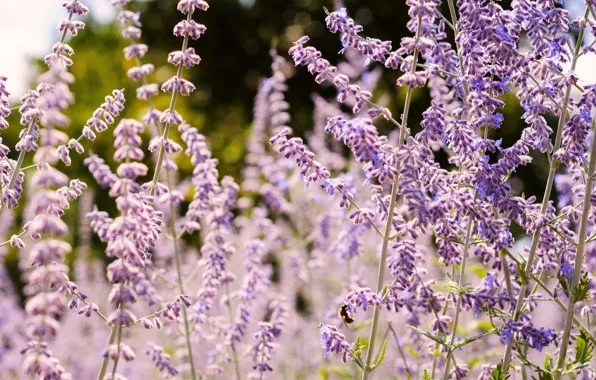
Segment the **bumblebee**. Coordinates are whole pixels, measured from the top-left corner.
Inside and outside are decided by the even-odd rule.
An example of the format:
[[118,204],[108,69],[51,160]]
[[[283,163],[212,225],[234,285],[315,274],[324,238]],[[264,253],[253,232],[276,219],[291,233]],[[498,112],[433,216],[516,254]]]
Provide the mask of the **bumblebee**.
[[354,319],[350,316],[349,309],[348,305],[343,304],[338,310],[338,315],[342,320],[345,326],[348,327],[348,324],[354,323]]

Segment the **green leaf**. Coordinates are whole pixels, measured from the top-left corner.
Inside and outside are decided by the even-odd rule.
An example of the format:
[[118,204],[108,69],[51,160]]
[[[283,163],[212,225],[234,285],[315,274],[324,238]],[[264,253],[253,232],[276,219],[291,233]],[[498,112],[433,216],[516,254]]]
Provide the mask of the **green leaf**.
[[372,366],[371,371],[377,368],[383,361],[385,357],[387,344],[387,340],[385,340],[380,352],[379,357],[376,363]]
[[458,244],[463,245],[463,244],[460,240],[446,236],[436,236],[436,238],[452,242]]
[[584,329],[580,328],[580,333],[576,341],[575,354],[575,358],[573,362],[568,365],[566,369],[566,373],[574,373],[583,368],[589,365],[591,360],[593,356],[594,346],[589,337]]
[[329,378],[327,369],[324,367],[320,367],[319,370],[319,374],[321,379],[324,380],[328,380],[328,378]]
[[574,302],[578,302],[582,301],[587,300],[590,298],[590,285],[588,277],[588,273],[586,271],[582,277],[579,283],[573,293],[574,298]]
[[529,283],[529,277],[525,270],[525,262],[521,262],[517,264],[518,271],[517,269],[517,275],[516,279],[519,284],[522,285],[528,285]]
[[552,358],[550,354],[546,354],[544,365],[544,368],[547,370],[551,370],[552,368]]
[[473,266],[471,269],[472,272],[479,278],[485,278],[488,272],[488,271],[485,267],[477,266]]
[[482,338],[497,331],[496,329],[492,329],[490,330],[485,332],[477,336],[468,338],[454,345],[453,349],[458,349],[464,346]]
[[559,285],[560,283],[561,288],[566,296],[569,298],[569,281],[564,274],[560,274],[558,277]]
[[432,380],[431,376],[430,375],[427,370],[425,370],[423,375],[422,380]]
[[407,343],[405,347],[408,353],[409,354],[415,358],[417,358],[419,357],[419,353],[412,347],[410,343]]
[[495,369],[493,369],[492,373],[491,371],[490,380],[506,380],[511,376],[507,373],[509,372],[504,372],[502,366],[502,361],[500,361],[497,365]]
[[540,380],[553,380],[554,378],[551,372],[542,371],[538,373],[539,377],[537,378]]
[[441,338],[421,330],[413,326],[407,325],[405,326],[413,330],[418,333],[423,335],[441,345],[445,347],[447,347],[448,346],[446,342]]
[[354,343],[354,348],[352,354],[355,358],[362,359],[361,356],[362,353],[365,348],[365,346],[361,341],[360,335],[359,337],[358,335]]
[[353,324],[353,329],[356,331],[366,328],[372,324],[372,320],[371,319],[367,319],[360,323]]
[[486,363],[486,359],[484,358],[474,358],[470,360],[469,360],[467,364],[469,369],[471,370],[474,369],[477,365]]
[[384,300],[384,298],[387,294],[389,290],[389,286],[387,283],[383,288],[381,292],[381,294],[383,298]]
[[547,353],[544,364],[544,369],[543,369],[539,367],[536,368],[538,372],[538,379],[541,380],[553,380],[554,378],[553,374],[552,373],[553,368],[552,367],[552,357],[548,354]]
[[479,320],[477,320],[475,326],[476,324],[476,328],[486,331],[493,329],[494,327],[489,321]]
[[349,378],[349,379],[353,378],[353,373],[352,373],[345,368],[343,367],[335,366],[333,366],[328,368],[330,372],[334,373],[334,374],[338,375],[343,378]]
[[343,288],[345,286],[343,282],[335,278],[328,278],[328,281],[332,284],[340,288]]
[[474,290],[473,289],[469,283],[461,284],[455,281],[451,281],[450,283],[445,286],[446,289],[456,294],[460,295],[464,295],[472,292]]
[[589,363],[593,356],[594,346],[589,337],[586,331],[582,328],[580,328],[580,334],[577,339],[576,346],[576,362]]

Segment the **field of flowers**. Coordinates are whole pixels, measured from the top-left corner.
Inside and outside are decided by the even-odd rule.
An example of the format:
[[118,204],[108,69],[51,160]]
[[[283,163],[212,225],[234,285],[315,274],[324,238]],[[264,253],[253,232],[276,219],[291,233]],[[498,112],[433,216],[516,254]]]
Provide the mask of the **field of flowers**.
[[[596,86],[576,74],[579,59],[596,53],[596,0],[567,0],[407,0],[410,34],[395,42],[370,38],[341,2],[320,10],[328,31],[339,38],[339,56],[326,58],[307,35],[296,40],[287,52],[272,44],[270,75],[259,82],[244,162],[237,178],[221,175],[209,140],[187,121],[193,109],[180,110],[180,100],[201,85],[188,80],[190,70],[201,70],[201,36],[212,31],[201,23],[211,15],[206,0],[169,1],[180,13],[180,21],[171,27],[179,42],[166,57],[176,74],[162,83],[153,83],[159,68],[149,61],[139,13],[131,10],[132,0],[113,0],[130,67],[90,115],[81,133],[74,133],[67,116],[76,96],[69,90],[76,78],[69,70],[77,64],[71,41],[86,33],[83,17],[90,11],[80,0],[62,0],[64,18],[58,26],[60,36],[44,59],[48,69],[39,76],[36,87],[11,100],[5,86],[11,79],[0,75],[0,130],[20,130],[15,145],[0,137],[0,257],[16,256],[18,267],[0,266],[0,379],[86,380],[163,379],[541,379],[596,379],[595,346],[596,202]],[[312,128],[299,138],[292,130],[289,77],[293,66],[309,73],[323,91],[312,95]],[[395,71],[404,102],[394,110],[380,88],[384,70]],[[546,183],[539,194],[525,194],[515,172],[525,167],[539,173]],[[424,91],[432,101],[413,123],[413,98]],[[494,137],[499,129],[521,124],[512,145]],[[144,113],[135,119],[121,116],[133,98],[143,102]],[[511,103],[523,107],[522,123],[509,121],[502,110]],[[68,174],[71,165],[81,165],[94,184]],[[136,82],[136,93],[124,92],[122,83]],[[570,17],[569,6],[582,8],[580,18]],[[168,93],[167,108],[154,99]],[[114,150],[98,143],[101,136]]]

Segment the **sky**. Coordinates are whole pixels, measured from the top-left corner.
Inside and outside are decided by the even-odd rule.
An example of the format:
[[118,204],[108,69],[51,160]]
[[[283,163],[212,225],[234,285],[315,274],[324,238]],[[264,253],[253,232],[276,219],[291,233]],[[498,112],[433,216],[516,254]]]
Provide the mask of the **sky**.
[[[43,56],[49,52],[53,43],[57,42],[60,37],[57,27],[61,19],[66,17],[66,12],[62,6],[65,0],[1,0],[0,5],[0,54],[0,76],[8,77],[7,86],[13,98],[17,99],[27,90],[32,78],[38,73],[30,71],[29,58]],[[92,15],[100,22],[108,22],[113,18],[115,13],[109,0],[83,0],[83,3],[89,7]],[[79,35],[84,35],[84,29]]]

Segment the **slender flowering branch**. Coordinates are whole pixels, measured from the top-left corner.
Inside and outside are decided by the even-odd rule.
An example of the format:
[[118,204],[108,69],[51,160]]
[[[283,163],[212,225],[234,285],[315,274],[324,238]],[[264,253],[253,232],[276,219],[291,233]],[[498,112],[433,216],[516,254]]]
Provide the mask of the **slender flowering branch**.
[[[457,282],[457,287],[462,288],[465,282],[466,264],[468,259],[472,229],[474,221],[472,211],[468,217],[466,231],[464,236],[462,256],[463,257]],[[449,339],[449,346],[452,347],[455,342],[462,305],[463,292],[458,292],[455,308],[455,315],[451,335]],[[459,32],[457,16],[453,0],[448,0],[448,5],[450,13],[452,25],[454,26],[454,32],[457,36]],[[453,356],[453,349],[449,347],[446,359],[443,379],[447,379],[449,375],[451,360]],[[464,78],[465,72],[465,68],[461,53],[461,47],[457,46],[458,57],[460,70],[460,76]],[[465,98],[464,104],[468,107],[469,88],[467,82],[463,82],[463,87]],[[475,190],[472,202],[472,210],[474,209],[478,196],[478,190]],[[485,127],[485,135],[489,128]]]
[[577,239],[577,248],[572,278],[570,287],[564,326],[561,341],[561,347],[555,371],[555,380],[561,379],[566,363],[566,356],[573,322],[575,304],[579,301],[579,290],[578,286],[582,275],[582,271],[585,253],[585,243],[587,231],[588,220],[592,203],[588,200],[592,198],[594,178],[596,167],[596,129],[595,131],[596,122],[592,122],[592,127],[593,135],[590,155],[584,189],[584,200],[582,210],[582,217],[580,221]]
[[[22,115],[21,123],[27,126],[25,133],[21,135],[22,141],[17,148],[19,155],[15,164],[9,181],[2,189],[2,207],[0,210],[0,219],[6,208],[14,208],[18,205],[19,192],[12,188],[23,180],[18,178],[22,175],[21,170],[27,151],[36,150],[34,139],[37,134],[31,134],[37,128],[37,124],[44,116],[43,111],[36,107],[40,95],[47,91],[52,91],[52,88],[41,83],[36,92],[31,90],[21,99],[23,104],[19,109]],[[63,6],[68,12],[68,19],[61,22],[59,28],[62,32],[59,42],[54,45],[51,53],[47,55],[44,60],[51,70],[64,71],[66,67],[72,65],[72,61],[67,57],[75,52],[64,42],[69,31],[75,37],[77,34],[77,30],[84,27],[84,23],[72,20],[73,15],[84,15],[88,13],[89,9],[77,0],[71,0],[64,3]]]
[[[162,133],[161,126],[158,121],[159,113],[154,107],[151,97],[157,94],[157,85],[148,83],[146,78],[154,69],[153,65],[140,63],[146,49],[145,45],[136,44],[134,40],[140,38],[138,15],[124,9],[119,16],[120,21],[126,26],[122,32],[123,36],[131,41],[131,45],[125,50],[125,54],[135,58],[137,66],[129,70],[128,75],[135,80],[142,80],[143,85],[137,89],[137,97],[148,102],[149,111],[142,119],[147,124],[153,126],[158,134]],[[194,48],[187,49],[188,39],[192,35],[194,39],[198,38],[205,30],[204,26],[195,24],[191,19],[195,8],[207,10],[208,6],[205,2],[181,2],[177,6],[182,13],[188,13],[187,20],[177,25],[174,31],[175,35],[184,35],[183,49],[178,52],[171,53],[168,61],[179,67],[177,77],[181,82],[182,66],[188,68],[199,63],[200,59],[198,55],[194,54]],[[175,223],[176,213],[176,205],[180,199],[174,191],[170,171],[173,165],[168,163],[166,171],[166,181],[170,195],[166,197],[170,205],[169,230],[173,240],[174,256],[178,281],[177,286],[180,294],[184,294],[184,283],[181,270],[180,257]],[[159,151],[153,185],[149,192],[153,193],[157,184],[156,180],[161,169],[161,165],[164,159],[164,152],[171,153],[177,153],[176,144],[167,139],[167,131],[163,135],[159,141]],[[184,330],[192,379],[197,378],[192,349],[188,316],[186,308],[183,308],[182,313],[184,324]],[[169,112],[173,112],[176,94],[180,89],[174,89]],[[127,1],[115,1],[113,5],[122,7],[126,6]],[[153,143],[150,150],[154,151],[157,145]]]
[[[397,200],[398,176],[395,176],[392,187],[386,225],[383,235],[384,237],[382,245],[377,277],[377,294],[383,290],[384,274],[386,265],[388,244],[391,233],[394,212]],[[363,370],[362,380],[366,380],[371,370],[371,365],[374,352],[376,336],[379,321],[380,305],[375,305],[373,313],[373,317],[369,340],[369,344],[366,356],[365,366]],[[402,129],[401,127],[398,143],[398,149],[404,142],[413,90],[415,86],[412,84],[408,85],[404,83],[408,88],[406,95],[402,117]],[[419,52],[419,48],[415,48],[413,52],[413,63],[409,74],[415,75]],[[422,26],[422,17],[418,15],[418,25],[415,39],[419,40]],[[400,160],[396,165],[398,173],[400,170]]]
[[[547,210],[549,203],[555,175],[558,165],[558,161],[551,159],[547,180],[545,187],[542,203],[540,210],[540,217],[544,216]],[[533,235],[529,254],[524,269],[525,273],[531,273],[533,266],[536,252],[541,232],[541,228],[537,228]],[[575,70],[578,58],[580,53],[586,26],[586,22],[584,21],[581,25],[571,63],[571,71]],[[563,133],[563,129],[566,119],[566,112],[561,112],[559,119],[554,146],[554,152],[558,151],[561,146]],[[519,292],[520,296],[517,301],[512,320],[517,321],[520,317],[520,313],[526,291],[530,281],[524,281]],[[507,371],[514,342],[512,339],[508,344],[503,357],[502,364],[503,371]],[[568,108],[571,91],[571,85],[567,85],[562,105],[563,111]],[[586,9],[584,16],[585,20],[590,9]]]
[[[168,110],[164,111],[160,117],[160,122],[165,124],[162,136],[163,141],[168,140],[169,132],[171,125],[182,123],[182,118],[175,110],[176,101],[178,94],[185,96],[189,95],[196,88],[192,83],[182,78],[183,69],[192,67],[200,62],[200,57],[194,53],[194,49],[187,47],[190,39],[196,40],[203,34],[206,29],[205,27],[195,23],[192,19],[195,9],[206,11],[209,6],[204,0],[181,0],[178,4],[178,10],[187,15],[186,19],[177,24],[174,29],[174,35],[183,37],[182,50],[171,53],[168,58],[169,62],[177,66],[177,70],[176,75],[164,83],[161,87],[162,91],[167,92],[172,94]],[[155,191],[165,156],[165,147],[162,143],[160,147],[152,181],[151,194]]]

